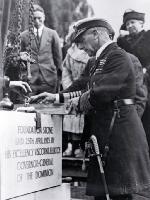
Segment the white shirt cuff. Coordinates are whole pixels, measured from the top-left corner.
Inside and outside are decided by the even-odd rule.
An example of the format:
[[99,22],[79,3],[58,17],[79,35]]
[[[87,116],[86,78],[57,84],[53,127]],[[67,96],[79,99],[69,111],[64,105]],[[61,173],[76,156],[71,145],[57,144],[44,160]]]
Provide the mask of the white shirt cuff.
[[55,98],[56,97],[55,103],[60,103],[60,99],[59,94],[56,94]]

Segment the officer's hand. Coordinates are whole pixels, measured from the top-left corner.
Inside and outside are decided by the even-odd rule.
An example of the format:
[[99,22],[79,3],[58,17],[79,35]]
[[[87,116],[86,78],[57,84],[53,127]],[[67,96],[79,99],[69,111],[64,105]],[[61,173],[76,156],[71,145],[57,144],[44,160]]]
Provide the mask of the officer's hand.
[[22,89],[23,93],[27,94],[28,93],[32,92],[31,88],[30,87],[27,82],[19,81],[10,81],[9,87],[12,89],[17,90],[18,90]]
[[56,94],[48,93],[49,92],[44,92],[38,95],[32,96],[31,95],[29,103],[36,103],[37,102],[43,104],[41,103],[46,104],[54,103],[54,102],[56,99]]

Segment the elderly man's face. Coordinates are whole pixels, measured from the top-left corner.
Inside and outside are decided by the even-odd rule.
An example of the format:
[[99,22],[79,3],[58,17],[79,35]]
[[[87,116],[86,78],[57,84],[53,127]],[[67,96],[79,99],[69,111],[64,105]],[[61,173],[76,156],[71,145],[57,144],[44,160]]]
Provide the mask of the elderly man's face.
[[95,56],[98,49],[97,48],[97,41],[95,36],[93,32],[89,29],[90,30],[88,30],[81,35],[83,36],[80,36],[80,42],[77,43],[77,47],[81,50],[84,50],[91,58],[91,56]]
[[143,29],[143,22],[139,20],[131,19],[133,20],[128,20],[126,23],[126,28],[128,32],[129,30],[129,34],[135,34],[141,32]]
[[40,28],[44,23],[45,17],[44,13],[43,13],[39,11],[35,11],[34,14],[34,25],[36,28]]

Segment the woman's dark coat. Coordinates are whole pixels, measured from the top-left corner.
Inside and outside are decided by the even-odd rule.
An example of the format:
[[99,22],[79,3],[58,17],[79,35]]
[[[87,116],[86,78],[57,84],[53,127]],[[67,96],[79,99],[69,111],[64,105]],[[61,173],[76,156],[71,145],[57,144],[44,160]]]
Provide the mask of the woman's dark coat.
[[143,67],[145,67],[147,70],[150,66],[150,44],[150,30],[146,31],[144,30],[134,35],[127,35],[123,37],[118,37],[117,42],[118,45],[122,48],[128,52],[133,54],[138,57]]

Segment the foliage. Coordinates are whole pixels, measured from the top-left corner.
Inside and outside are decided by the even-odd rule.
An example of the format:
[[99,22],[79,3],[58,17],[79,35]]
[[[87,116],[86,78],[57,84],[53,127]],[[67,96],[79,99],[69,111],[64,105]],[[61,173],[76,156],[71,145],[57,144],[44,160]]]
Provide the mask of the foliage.
[[[38,0],[34,0],[34,3],[40,4],[43,8],[46,16],[45,25],[57,31],[60,37],[65,38],[66,35],[68,31],[68,28],[71,23],[88,16],[93,14],[93,9],[88,5],[87,0]],[[17,29],[17,25],[18,15],[16,4],[17,0],[12,0],[11,14],[9,28],[10,31],[15,34]],[[22,31],[28,28],[29,10],[29,1],[31,0],[22,0],[23,4],[22,19]]]
[[[65,37],[68,32],[68,28],[71,23],[88,16],[89,12],[89,10],[92,10],[92,8],[88,5],[87,0],[55,0],[55,3],[53,3],[53,7],[55,15],[53,16],[55,19],[55,28],[59,34],[61,36],[59,37],[65,38]],[[52,1],[54,0],[50,0]],[[44,1],[43,2],[44,4]]]
[[92,8],[88,5],[87,0],[45,0],[40,0],[40,5],[44,8],[46,16],[46,20],[45,23],[47,26],[56,30],[60,36],[60,37],[64,38],[68,31],[68,28],[71,23],[88,16],[90,14],[88,13],[93,14],[93,12]]

